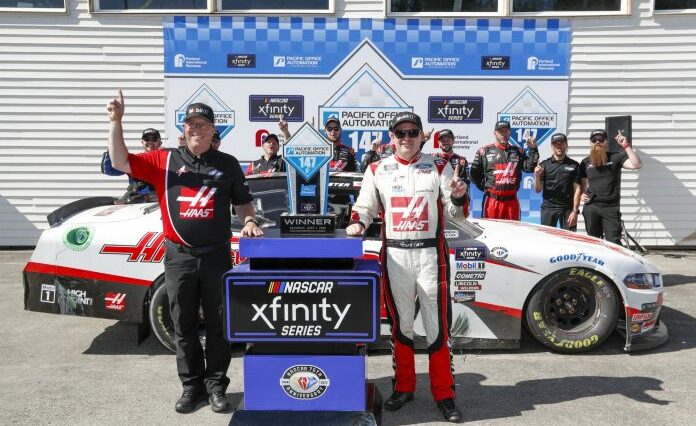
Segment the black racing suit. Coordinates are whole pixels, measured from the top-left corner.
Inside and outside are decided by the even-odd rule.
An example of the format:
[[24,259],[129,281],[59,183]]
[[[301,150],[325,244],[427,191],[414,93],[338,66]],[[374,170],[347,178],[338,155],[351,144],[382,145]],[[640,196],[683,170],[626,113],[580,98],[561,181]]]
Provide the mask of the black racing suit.
[[[230,360],[230,347],[223,335],[222,302],[222,274],[232,267],[230,252],[231,224],[230,204],[243,205],[252,201],[246,180],[236,159],[230,155],[210,148],[198,158],[185,147],[129,155],[128,159],[133,177],[152,183],[158,193],[166,244],[165,267],[165,283],[170,304],[171,316],[174,323],[178,373],[184,388],[224,392],[230,381],[226,374]],[[199,305],[202,305],[206,323],[206,348],[204,352],[198,335]]]
[[607,153],[607,162],[605,166],[596,167],[591,165],[589,156],[583,159],[580,165],[580,179],[587,178],[587,193],[589,200],[583,207],[583,215],[585,222],[585,227],[589,235],[603,239],[620,245],[621,235],[620,192],[621,186],[621,170],[624,163],[628,158],[628,154],[624,151],[612,153]]
[[394,152],[393,148],[391,144],[382,144],[380,148],[380,152],[369,150],[365,153],[362,159],[361,164],[361,173],[365,173],[365,172],[370,164],[391,156]]
[[[126,191],[120,199],[120,203],[124,203],[129,204],[133,203],[152,202],[157,201],[156,193],[154,187],[146,182],[135,179],[130,175],[128,176],[129,182]],[[103,153],[101,164],[101,172],[106,175],[111,176],[121,176],[125,173],[113,168],[108,151]]]
[[539,157],[537,148],[529,149],[529,155],[521,148],[508,144],[504,146],[496,142],[480,148],[476,154],[470,170],[471,180],[484,193],[482,214],[482,218],[520,220],[520,210],[517,195],[522,179],[522,171],[533,172]]
[[355,157],[354,149],[340,143],[334,144],[332,158],[330,162],[330,171],[349,172],[357,172],[357,163]]
[[251,163],[250,163],[245,172],[245,175],[257,174],[262,173],[285,172],[286,168],[285,162],[282,157],[283,156],[273,155],[268,160],[263,156]]

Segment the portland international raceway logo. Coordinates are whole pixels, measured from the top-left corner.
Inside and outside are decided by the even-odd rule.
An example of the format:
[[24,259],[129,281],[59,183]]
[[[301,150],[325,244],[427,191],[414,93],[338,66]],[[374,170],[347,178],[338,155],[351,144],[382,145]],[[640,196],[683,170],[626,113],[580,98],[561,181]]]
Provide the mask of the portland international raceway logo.
[[175,113],[176,117],[176,126],[181,132],[185,131],[183,127],[186,107],[192,103],[201,102],[210,106],[213,110],[215,117],[215,127],[222,140],[235,126],[235,111],[226,105],[219,96],[218,96],[204,83],[195,93],[176,109]]
[[528,134],[535,138],[538,146],[553,133],[557,127],[557,114],[544,102],[540,96],[527,86],[506,106],[498,114],[498,121],[506,121],[510,122],[511,130],[510,140],[516,145],[523,148],[525,147],[525,135]]
[[342,130],[342,143],[356,150],[356,158],[360,160],[365,151],[370,149],[371,142],[378,138],[384,143],[389,140],[388,128],[393,116],[402,111],[413,112],[413,108],[400,97],[367,63],[351,77],[346,83],[342,85],[324,105],[319,107],[320,127],[325,135],[323,128],[328,118],[336,118],[340,121]]

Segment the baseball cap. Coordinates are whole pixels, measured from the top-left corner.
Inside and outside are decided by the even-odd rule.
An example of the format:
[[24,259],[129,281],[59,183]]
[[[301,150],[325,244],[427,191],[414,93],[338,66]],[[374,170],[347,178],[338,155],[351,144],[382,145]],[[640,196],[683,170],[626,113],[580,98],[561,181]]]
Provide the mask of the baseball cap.
[[602,129],[592,130],[590,137],[591,141],[594,138],[600,137],[606,140],[607,138],[607,134],[605,130]]
[[327,119],[324,125],[325,129],[329,124],[331,122],[335,122],[338,126],[340,129],[341,125],[340,121],[337,117],[333,116]]
[[497,121],[494,128],[495,130],[499,130],[505,128],[510,129],[510,123],[507,121],[506,121],[500,120],[502,121]]
[[414,124],[421,130],[423,130],[422,122],[420,117],[416,114],[411,112],[398,112],[393,118],[390,125],[389,129],[390,131],[400,124],[406,122],[410,122]]
[[556,133],[552,135],[551,139],[551,143],[560,142],[567,142],[567,138],[565,134],[561,133]]
[[158,130],[153,128],[147,128],[142,132],[142,136],[141,139],[145,139],[147,137],[154,137],[157,139],[162,139]]
[[194,103],[186,106],[186,113],[184,121],[187,121],[192,118],[197,117],[201,117],[214,124],[215,122],[214,113],[211,107],[203,103]]
[[269,133],[264,140],[264,143],[269,141],[269,139],[275,139],[277,143],[279,143],[279,139],[277,135],[272,133]]
[[454,135],[451,129],[443,129],[438,132],[438,136],[439,138],[446,137],[450,137],[453,139],[454,139]]

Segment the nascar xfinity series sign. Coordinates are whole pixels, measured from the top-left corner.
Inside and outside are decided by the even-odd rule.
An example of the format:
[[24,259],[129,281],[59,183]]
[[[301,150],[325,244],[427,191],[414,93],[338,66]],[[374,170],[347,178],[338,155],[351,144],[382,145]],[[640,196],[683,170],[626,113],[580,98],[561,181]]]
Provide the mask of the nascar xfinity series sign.
[[228,274],[225,280],[225,306],[227,321],[226,332],[228,340],[232,342],[297,341],[328,342],[371,342],[376,340],[379,296],[377,279],[375,275],[309,274],[297,274],[283,273],[282,276],[252,272],[247,274]]
[[[358,162],[374,140],[388,141],[388,123],[400,111],[412,111],[422,116],[425,130],[450,128],[455,136],[454,150],[471,162],[477,150],[493,141],[493,124],[500,119],[511,121],[512,143],[523,146],[525,133],[536,137],[542,159],[551,154],[549,139],[554,132],[566,131],[570,42],[569,21],[554,19],[356,19],[321,17],[166,17],[164,25],[166,124],[169,146],[175,146],[180,129],[183,109],[191,102],[207,102],[213,107],[222,139],[220,149],[233,154],[244,164],[260,157],[262,141],[268,133],[279,133],[278,122],[282,117],[293,134],[307,121],[323,132],[323,123],[331,116],[341,121],[343,143],[354,148]],[[533,175],[525,175],[520,196],[523,220],[537,221],[541,197],[533,191]],[[438,140],[434,136],[424,147],[425,153],[438,149]],[[480,195],[474,190],[474,217],[480,210]]]

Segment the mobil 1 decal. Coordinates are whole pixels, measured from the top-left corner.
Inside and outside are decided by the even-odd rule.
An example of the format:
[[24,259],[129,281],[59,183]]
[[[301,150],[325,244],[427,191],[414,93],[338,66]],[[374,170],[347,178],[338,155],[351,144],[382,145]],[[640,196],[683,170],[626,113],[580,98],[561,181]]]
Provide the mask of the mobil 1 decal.
[[413,107],[401,98],[369,65],[365,64],[328,99],[323,105],[319,107],[320,127],[330,118],[338,118],[341,124],[342,131],[341,136],[342,143],[356,150],[356,157],[359,162],[365,152],[370,149],[372,141],[379,139],[384,143],[389,141],[388,129],[393,116],[402,111],[413,112]]
[[372,341],[376,336],[376,321],[378,297],[375,278],[363,277],[330,276],[325,275],[320,278],[316,276],[286,276],[282,278],[257,276],[249,277],[229,278],[226,283],[226,295],[228,326],[228,340],[233,341]]

